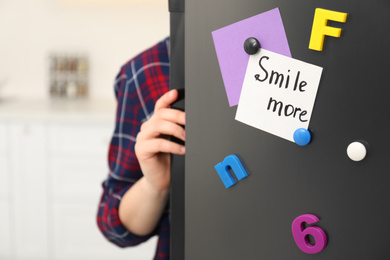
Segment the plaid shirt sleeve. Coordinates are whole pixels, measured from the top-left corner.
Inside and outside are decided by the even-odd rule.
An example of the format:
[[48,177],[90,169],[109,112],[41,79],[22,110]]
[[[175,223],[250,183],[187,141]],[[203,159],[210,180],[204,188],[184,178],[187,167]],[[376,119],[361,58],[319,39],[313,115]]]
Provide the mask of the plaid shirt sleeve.
[[115,92],[117,100],[117,107],[115,129],[109,149],[109,153],[108,157],[110,172],[107,178],[103,183],[103,192],[99,206],[97,220],[99,228],[105,237],[110,241],[121,247],[133,246],[145,241],[155,234],[159,235],[159,240],[155,259],[169,259],[169,226],[168,209],[164,214],[158,226],[152,235],[142,237],[131,233],[121,224],[118,214],[118,209],[120,201],[125,192],[132,187],[135,182],[143,176],[134,149],[137,133],[139,132],[141,124],[150,118],[153,113],[155,103],[157,99],[169,90],[169,40],[168,38],[140,54],[131,60],[122,67],[115,81]]

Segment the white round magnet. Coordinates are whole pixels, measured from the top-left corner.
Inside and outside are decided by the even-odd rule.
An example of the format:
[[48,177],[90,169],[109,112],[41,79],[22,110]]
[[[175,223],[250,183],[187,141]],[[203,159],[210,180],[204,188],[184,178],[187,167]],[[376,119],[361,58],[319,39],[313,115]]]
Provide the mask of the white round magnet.
[[348,147],[347,150],[347,154],[350,159],[354,161],[359,161],[363,160],[366,156],[367,152],[366,146],[362,143],[357,141],[356,142],[352,142]]

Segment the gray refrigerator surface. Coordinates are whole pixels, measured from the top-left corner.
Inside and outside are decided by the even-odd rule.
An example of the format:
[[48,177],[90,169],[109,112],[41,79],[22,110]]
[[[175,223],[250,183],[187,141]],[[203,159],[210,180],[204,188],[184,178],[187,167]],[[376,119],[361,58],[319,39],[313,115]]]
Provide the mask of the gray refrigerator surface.
[[[342,0],[185,0],[185,77],[187,122],[186,127],[185,192],[184,256],[186,260],[289,259],[295,260],[310,259],[390,259],[390,208],[390,166],[390,126],[388,113],[390,109],[389,59],[390,55],[390,2],[386,0],[359,1]],[[306,146],[301,146],[235,120],[237,106],[229,107],[211,32],[217,29],[278,7],[279,8],[291,52],[293,58],[322,67],[323,71],[317,94],[309,127],[312,134],[312,142]],[[308,254],[299,249],[292,233],[292,221],[303,214],[313,214],[320,220],[313,225],[326,232],[327,246],[317,254]],[[315,51],[308,48],[316,8],[348,13],[346,23],[329,22],[329,26],[343,29],[341,38],[326,37],[323,51]],[[250,175],[230,188],[225,188],[214,167],[230,154],[237,154]],[[346,151],[349,144],[358,140],[366,142],[368,150],[366,158],[359,162],[352,161],[347,155]],[[307,236],[313,246],[317,242]],[[312,225],[302,225],[303,229]]]

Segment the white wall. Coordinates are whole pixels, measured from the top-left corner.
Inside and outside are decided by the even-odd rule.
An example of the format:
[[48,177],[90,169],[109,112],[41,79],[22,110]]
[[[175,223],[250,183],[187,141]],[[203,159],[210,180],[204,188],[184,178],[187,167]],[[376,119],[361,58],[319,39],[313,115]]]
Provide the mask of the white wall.
[[[40,116],[32,113],[33,108],[42,103],[49,111],[53,106],[39,100],[48,98],[48,55],[53,52],[70,53],[84,53],[88,55],[90,68],[89,73],[89,95],[91,99],[109,99],[114,102],[113,81],[121,65],[137,54],[165,37],[169,35],[169,23],[168,0],[0,0],[0,114],[10,115],[9,120],[0,119],[0,125],[8,126],[8,121],[19,121],[11,116],[15,109],[12,102],[2,102],[5,98],[20,99],[39,99],[37,104],[34,100],[31,111],[29,107],[31,103],[22,101],[23,106],[15,111],[23,115],[30,116],[32,121],[21,119],[27,130],[30,124],[40,123]],[[0,228],[0,241],[6,242],[5,247],[0,246],[0,260],[4,251],[11,255],[27,253],[17,251],[18,244],[17,237],[11,232],[11,228],[23,228],[10,215],[4,214]],[[148,243],[122,252],[123,258],[134,257],[138,259],[150,259],[150,255],[154,253],[156,238]],[[8,204],[11,210],[16,207],[10,195],[0,198],[1,208],[8,208],[3,205]],[[105,114],[110,113],[111,107],[107,110],[99,100],[97,109],[92,109],[91,113],[95,115],[101,112]],[[11,164],[4,158],[0,158],[0,170],[3,175],[10,172],[3,168]],[[66,114],[69,107],[75,104],[63,104],[65,108],[58,112],[67,118],[72,116]],[[104,165],[106,160],[106,150],[109,144],[106,144],[104,150],[98,160]],[[111,135],[114,116],[114,109],[110,120],[107,135]],[[54,230],[50,230],[44,234],[53,239]],[[44,254],[53,254],[55,249],[49,247],[49,253],[43,249]],[[33,161],[38,160],[38,155],[30,153]],[[95,220],[91,219],[90,223],[96,232]],[[105,176],[107,169],[101,168],[101,176]],[[9,140],[10,136],[3,133],[4,140]],[[103,177],[94,187],[99,188]],[[54,218],[49,221],[48,227],[54,223]],[[11,108],[7,111],[5,104],[9,104]],[[50,156],[41,160],[49,162]],[[8,222],[4,221],[4,216],[9,217]],[[92,207],[94,216],[97,207]],[[1,142],[0,148],[4,148],[4,142]],[[43,109],[44,115],[50,112]],[[107,246],[115,247],[105,241]],[[58,243],[53,240],[50,245]],[[95,239],[103,239],[102,235]],[[9,156],[4,151],[3,156]],[[14,225],[7,225],[10,221]],[[20,187],[16,184],[13,188]],[[13,240],[8,239],[12,236]]]
[[113,92],[112,83],[121,65],[136,54],[167,36],[169,32],[168,0],[8,0],[0,0],[0,98],[6,96],[16,98],[48,98],[48,57],[51,52],[74,53],[84,53],[88,55],[90,68],[89,87],[89,97],[101,99],[113,98]]

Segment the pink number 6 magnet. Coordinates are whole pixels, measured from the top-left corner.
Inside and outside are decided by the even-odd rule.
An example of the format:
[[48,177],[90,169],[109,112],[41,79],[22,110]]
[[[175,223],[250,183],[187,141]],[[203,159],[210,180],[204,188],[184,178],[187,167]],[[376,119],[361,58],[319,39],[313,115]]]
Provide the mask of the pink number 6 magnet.
[[[304,223],[311,224],[318,222],[319,218],[314,215],[310,214],[305,214],[298,217],[293,221],[292,226],[292,233],[295,241],[299,249],[305,253],[310,254],[315,254],[320,252],[326,247],[327,243],[327,238],[325,232],[320,228],[316,226],[311,226],[304,229]],[[311,235],[315,241],[314,245],[310,244],[307,237],[307,236]]]

